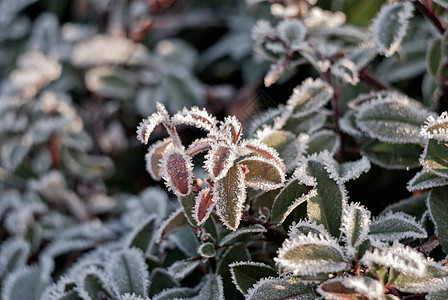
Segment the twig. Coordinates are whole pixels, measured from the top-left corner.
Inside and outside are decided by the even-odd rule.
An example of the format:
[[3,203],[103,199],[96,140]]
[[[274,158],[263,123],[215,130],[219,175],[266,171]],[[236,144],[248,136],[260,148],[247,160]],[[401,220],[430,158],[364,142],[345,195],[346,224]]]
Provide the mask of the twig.
[[437,17],[432,10],[428,9],[429,8],[421,3],[422,2],[416,1],[412,1],[412,2],[417,9],[432,23],[441,34],[443,34],[446,30],[445,26],[443,25]]

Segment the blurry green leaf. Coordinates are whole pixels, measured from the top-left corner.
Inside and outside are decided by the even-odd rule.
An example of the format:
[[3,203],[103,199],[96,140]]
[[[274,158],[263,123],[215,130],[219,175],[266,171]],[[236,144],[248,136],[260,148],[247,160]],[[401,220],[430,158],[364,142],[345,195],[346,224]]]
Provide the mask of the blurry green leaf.
[[84,295],[84,298],[88,298],[95,299],[103,296],[112,298],[113,294],[111,291],[111,287],[108,285],[104,276],[99,276],[99,274],[93,270],[85,273],[83,278],[82,278],[78,288],[77,287],[78,294]]
[[393,282],[397,289],[403,292],[412,293],[422,293],[440,289],[440,284],[448,279],[448,270],[440,265],[439,265],[434,262],[426,262],[426,266],[425,271],[421,274],[417,275],[411,274],[404,272],[398,274],[397,278]]
[[165,102],[168,108],[172,111],[177,111],[182,109],[185,105],[192,106],[198,106],[202,107],[204,102],[205,93],[204,89],[200,83],[189,73],[181,69],[171,73],[164,75],[161,87],[165,95]]
[[403,212],[413,216],[420,220],[427,208],[425,203],[428,193],[419,194],[390,205],[386,207],[382,213],[385,213],[389,211],[398,212]]
[[443,186],[448,185],[448,178],[442,177],[431,172],[424,170],[420,172],[419,172],[409,181],[407,185],[407,189],[412,192],[414,191],[423,190],[439,186]]
[[436,187],[431,190],[427,199],[427,205],[431,218],[434,223],[435,227],[435,232],[443,249],[445,253],[448,253],[448,234],[447,236],[448,228],[448,187]]
[[198,252],[202,257],[207,258],[213,257],[216,255],[216,251],[215,246],[213,243],[208,243],[210,242],[202,244],[198,249]]
[[297,118],[306,116],[312,113],[317,111],[329,101],[333,95],[333,91],[332,87],[325,82],[319,79],[314,80],[310,78],[308,78],[293,90],[293,93],[287,102],[287,109],[292,111],[293,117]]
[[426,63],[428,71],[434,78],[438,78],[439,74],[440,76],[440,71],[443,66],[443,55],[444,57],[446,46],[445,48],[444,41],[440,38],[436,38],[431,41],[428,48],[427,47],[426,58]]
[[420,145],[414,144],[399,144],[383,143],[379,141],[373,140],[363,145],[361,152],[363,156],[366,156],[371,162],[383,168],[390,169],[404,169],[415,168],[419,166],[419,158],[423,149]]
[[3,274],[5,272],[10,273],[25,265],[27,260],[30,253],[30,247],[24,239],[12,237],[2,242],[0,249],[0,274]]
[[194,260],[188,259],[186,260],[181,260],[177,261],[168,268],[168,273],[174,278],[179,280],[183,279],[192,272],[198,266],[200,262],[199,260]]
[[373,42],[374,41],[378,48],[379,53],[390,56],[398,50],[408,28],[409,19],[413,16],[412,12],[413,8],[412,4],[408,2],[403,2],[401,3],[392,3],[383,5],[380,11],[375,18],[370,28]]
[[47,273],[40,267],[36,265],[31,267],[27,266],[19,269],[12,273],[7,276],[3,282],[2,289],[2,299],[9,300],[25,299],[30,300],[39,300],[41,294],[46,287],[49,283],[49,277]]
[[[432,292],[427,295],[426,295],[425,299],[430,300],[443,300],[448,299],[448,289],[444,289],[434,292]],[[448,3],[447,1],[447,5],[448,7]]]
[[98,67],[89,70],[86,74],[86,85],[89,90],[105,97],[109,97],[121,99],[129,99],[133,97],[137,83],[137,79],[134,73],[124,69],[104,67]]
[[11,138],[2,142],[1,149],[1,165],[5,167],[8,171],[15,171],[16,169],[22,162],[31,149],[31,145],[26,143],[26,139],[15,138]]
[[144,252],[142,253],[148,253],[151,249],[152,245],[154,242],[154,232],[157,225],[157,219],[153,214],[140,224],[141,225],[136,226],[134,230],[129,234],[128,238],[127,247],[134,247],[138,248]]
[[169,272],[164,269],[160,268],[155,268],[151,273],[149,278],[151,283],[149,288],[148,295],[151,297],[157,294],[166,289],[167,289],[180,286],[179,282],[173,278]]
[[196,293],[195,291],[189,288],[184,287],[180,287],[178,288],[174,288],[166,289],[161,292],[153,297],[152,299],[155,300],[172,300],[177,298],[182,299],[187,299],[188,297],[192,297],[197,294]]
[[354,137],[361,137],[364,135],[360,128],[357,125],[356,121],[356,117],[357,111],[355,110],[348,110],[339,120],[339,125],[342,131]]
[[113,174],[114,166],[112,161],[109,157],[105,156],[96,156],[90,155],[73,149],[63,148],[61,150],[61,156],[65,166],[66,166],[69,171],[79,177],[87,179],[102,178],[110,176]]
[[209,275],[205,283],[202,287],[197,298],[199,300],[206,299],[210,299],[223,300],[225,299],[224,295],[228,296],[224,292],[223,285],[223,281],[220,275]]
[[283,128],[286,130],[290,131],[295,134],[305,133],[310,134],[323,127],[326,120],[326,116],[318,111],[302,117],[292,117],[287,120],[285,125]]
[[277,276],[277,272],[271,267],[267,265],[262,263],[250,262],[235,262],[229,266],[231,269],[232,279],[238,290],[244,294],[247,294],[248,290],[258,281],[262,278],[271,277]]

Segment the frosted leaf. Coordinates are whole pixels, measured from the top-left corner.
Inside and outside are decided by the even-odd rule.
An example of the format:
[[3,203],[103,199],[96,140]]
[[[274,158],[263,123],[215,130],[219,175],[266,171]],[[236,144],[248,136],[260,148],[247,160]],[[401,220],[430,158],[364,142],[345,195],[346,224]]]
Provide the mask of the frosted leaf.
[[201,244],[197,251],[202,257],[207,258],[215,257],[216,255],[216,251],[215,247],[213,243],[208,242],[208,243]]
[[365,156],[373,163],[383,168],[395,170],[416,168],[420,166],[419,159],[422,152],[422,147],[418,144],[403,144],[383,143],[376,140],[371,140],[363,145],[361,149],[361,155]]
[[419,160],[424,169],[437,175],[448,179],[448,163],[446,159],[448,152],[448,147],[445,143],[432,139],[426,141],[425,148]]
[[216,211],[222,222],[228,229],[235,231],[238,227],[241,219],[245,201],[246,199],[246,193],[244,179],[244,173],[240,165],[234,165],[227,173],[225,177],[215,182],[215,186],[213,191],[214,201],[216,204]]
[[362,106],[362,105],[376,100],[380,100],[385,99],[391,97],[396,98],[400,96],[401,95],[397,92],[388,90],[382,90],[378,91],[373,91],[369,93],[361,94],[354,99],[352,100],[348,103],[348,107],[351,109],[357,109]]
[[448,229],[448,198],[447,191],[448,187],[437,187],[432,189],[426,201],[426,205],[428,209],[431,219],[434,224],[435,229],[435,233],[441,245],[444,252],[448,254],[448,237],[446,233]]
[[139,124],[136,131],[137,135],[137,139],[141,142],[145,144],[147,144],[150,136],[156,126],[166,119],[166,116],[160,113],[161,112],[156,112],[150,116],[146,119],[143,119]]
[[254,27],[252,29],[252,39],[256,41],[265,39],[267,37],[273,37],[277,35],[278,35],[277,30],[271,26],[271,24],[266,20],[260,19],[262,20],[258,20]]
[[172,118],[172,122],[177,125],[184,124],[192,126],[205,130],[209,132],[216,129],[217,121],[215,117],[211,115],[204,109],[201,110],[197,107],[193,107],[189,109],[183,108],[182,112],[175,114]]
[[383,142],[403,144],[408,143],[420,143],[423,139],[419,136],[420,126],[424,124],[427,116],[432,114],[416,102],[406,97],[407,96],[391,95],[384,99],[379,99],[362,105],[359,109],[356,119],[357,124],[359,128],[372,138],[375,138]]
[[86,268],[81,270],[76,276],[76,286],[73,288],[76,290],[79,297],[85,300],[89,300],[93,298],[98,297],[98,294],[103,294],[107,297],[113,297],[114,295],[110,280],[104,272],[98,268],[93,266],[89,266]]
[[49,274],[41,267],[37,265],[31,266],[25,266],[21,268],[10,274],[4,279],[2,287],[2,299],[12,300],[13,299],[25,299],[38,300],[40,296],[50,281],[49,278]]
[[218,143],[212,147],[212,148],[205,157],[205,168],[212,179],[219,180],[223,178],[234,164],[234,162],[237,157],[237,150],[234,146]]
[[72,57],[72,61],[74,65],[82,67],[96,66],[105,64],[124,65],[131,65],[143,63],[148,58],[148,53],[143,45],[134,43],[131,40],[120,37],[101,35],[97,35],[87,40],[76,44],[73,50]]
[[176,279],[180,280],[184,278],[189,274],[199,265],[200,261],[198,260],[179,260],[172,264],[168,269],[168,273]]
[[355,86],[359,81],[359,73],[357,65],[356,66],[354,62],[347,58],[346,58],[338,60],[335,64],[332,65],[331,70],[332,74],[338,78],[344,83],[348,83]]
[[193,217],[194,217],[196,221],[198,226],[202,225],[209,217],[210,214],[215,206],[215,204],[213,200],[213,195],[212,190],[208,188],[203,188],[195,198],[195,206],[193,212]]
[[304,21],[307,27],[319,29],[325,27],[329,28],[333,28],[338,27],[344,24],[346,20],[344,13],[340,12],[333,12],[321,9],[320,7],[311,7]]
[[317,235],[322,235],[327,237],[331,237],[330,236],[328,232],[322,224],[318,224],[313,220],[302,220],[297,223],[293,222],[289,228],[289,230],[288,235],[289,239],[293,239],[300,235],[307,235],[310,233]]
[[29,255],[30,255],[30,247],[28,243],[24,239],[20,238],[10,238],[3,241],[0,247],[0,274],[2,277],[5,272],[10,273],[25,265]]
[[423,190],[435,187],[448,185],[448,178],[442,177],[439,176],[431,172],[426,170],[423,170],[419,172],[408,182],[407,187],[407,189],[412,192],[420,190]]
[[235,231],[231,232],[224,237],[219,243],[219,246],[229,245],[234,244],[245,237],[252,237],[257,236],[267,231],[266,228],[261,225],[257,224],[255,225],[238,229]]
[[378,52],[386,56],[390,56],[398,50],[408,28],[409,20],[413,15],[413,5],[408,2],[401,2],[399,3],[394,3],[383,5],[379,13],[378,13],[370,27],[372,39],[378,47]]
[[178,287],[174,288],[164,289],[164,290],[153,297],[152,300],[164,300],[183,299],[189,299],[187,298],[192,297],[197,294],[192,289],[184,287]]
[[326,299],[358,299],[366,297],[369,299],[382,299],[386,291],[380,281],[368,277],[354,276],[349,276],[345,277],[339,277],[325,281],[315,290]]
[[429,73],[436,79],[439,77],[441,72],[443,68],[443,63],[444,53],[446,52],[446,48],[443,39],[439,37],[435,38],[435,39],[431,40],[426,53],[426,66]]
[[427,268],[426,263],[426,259],[423,254],[412,248],[395,242],[392,246],[384,250],[374,249],[373,252],[369,251],[366,252],[360,261],[360,263],[368,266],[374,270],[376,265],[383,266],[387,268],[393,268],[400,272],[420,277],[424,276]]
[[251,153],[255,153],[260,155],[270,160],[272,160],[283,170],[281,171],[285,171],[285,167],[283,162],[278,153],[274,148],[268,146],[262,142],[261,142],[257,139],[250,139],[248,140],[244,140],[240,143],[240,147],[247,150]]
[[30,139],[22,138],[12,138],[3,142],[3,143],[0,149],[1,163],[8,171],[14,172],[18,166],[22,163],[28,153],[31,149],[31,143]]
[[191,226],[185,226],[178,229],[168,236],[168,241],[172,242],[186,257],[197,257],[198,255],[197,250],[200,244],[196,235]]
[[377,55],[376,47],[370,43],[366,44],[355,48],[349,52],[348,59],[353,62],[356,66],[357,71],[358,70],[362,70],[365,66],[366,67],[368,63],[372,61]]
[[202,287],[198,295],[198,296],[191,298],[193,300],[206,300],[210,299],[223,300],[225,299],[224,293],[223,282],[222,277],[219,275],[208,275],[206,281]]
[[281,103],[278,107],[274,108],[270,108],[266,110],[256,114],[252,119],[250,123],[249,127],[247,131],[249,137],[253,136],[257,131],[257,130],[261,130],[265,127],[269,127],[270,125],[274,125],[276,119],[283,113],[284,107]]
[[136,86],[137,79],[135,74],[125,69],[108,67],[106,66],[100,66],[88,70],[85,76],[85,83],[87,88],[92,92],[107,97],[122,99],[129,99],[133,97]]
[[447,133],[448,125],[448,112],[443,112],[436,120],[433,116],[429,116],[425,122],[425,123],[421,128],[420,134],[426,138],[430,139],[434,139],[441,142],[448,142],[448,131]]
[[297,207],[303,203],[307,202],[310,199],[317,196],[317,190],[312,188],[309,192],[303,185],[302,186],[297,178],[293,177],[290,180],[275,198],[274,203],[271,210],[271,219],[274,224],[282,224],[286,219],[293,211]]
[[108,278],[113,285],[118,294],[121,295],[134,292],[141,296],[146,297],[147,295],[147,290],[149,283],[149,276],[144,258],[144,254],[138,249],[134,248],[130,248],[114,254],[106,266],[106,270]]
[[184,226],[188,226],[188,223],[184,214],[183,208],[180,208],[174,212],[164,221],[163,221],[154,237],[155,242],[160,242],[162,238],[174,231]]
[[323,106],[330,100],[333,94],[333,88],[325,82],[320,79],[313,80],[312,78],[308,78],[300,85],[293,90],[293,93],[287,101],[286,108],[293,113],[293,117],[300,117],[305,116],[320,109]]
[[150,215],[143,220],[132,229],[132,230],[127,236],[125,243],[126,247],[134,247],[142,250],[145,255],[151,251],[155,241],[154,237],[154,233],[155,229],[158,224],[156,215]]
[[290,239],[286,239],[282,246],[278,251],[278,257],[274,258],[275,263],[283,273],[291,273],[304,276],[309,275],[315,275],[319,273],[331,273],[345,270],[349,267],[342,249],[338,244],[337,240],[328,236],[310,233],[307,235],[298,235]]
[[277,81],[285,70],[285,64],[283,60],[280,60],[276,63],[271,64],[270,69],[264,78],[264,86],[269,87]]
[[260,190],[267,191],[279,188],[283,186],[285,178],[285,174],[281,167],[274,163],[272,161],[262,157],[249,157],[238,162],[239,166],[244,166],[245,178],[245,182],[247,186],[255,189]]
[[295,51],[300,49],[304,47],[304,42],[307,31],[307,29],[304,24],[296,19],[286,19],[281,21],[277,26],[279,37],[291,47],[291,50]]
[[421,224],[416,221],[414,217],[400,212],[389,212],[384,215],[374,218],[370,227],[370,236],[376,239],[387,241],[391,241],[398,240],[406,238],[426,238],[427,236],[426,230],[423,228]]
[[251,287],[258,281],[262,278],[265,278],[277,275],[277,272],[271,267],[263,263],[255,262],[234,262],[229,265],[232,278],[232,281],[236,287],[241,293],[246,294]]
[[361,174],[368,171],[371,167],[370,162],[366,157],[362,157],[360,160],[348,162],[340,164],[335,161],[331,156],[321,155],[322,159],[326,162],[327,170],[332,178],[339,183],[344,183],[348,181],[353,179],[357,179]]
[[193,165],[190,157],[186,155],[183,149],[179,148],[173,148],[165,153],[163,156],[161,166],[161,174],[169,190],[173,191],[177,196],[184,196],[189,194],[191,190],[193,182]]
[[364,241],[368,239],[369,230],[371,222],[370,218],[371,216],[370,211],[363,206],[358,203],[352,203],[344,207],[341,220],[341,229],[340,229],[343,234],[343,238],[346,242],[346,246],[348,257],[355,258],[358,249]]
[[193,156],[201,152],[207,151],[211,149],[211,145],[215,143],[216,141],[215,139],[211,138],[201,138],[194,140],[189,146],[186,153],[190,156]]
[[129,294],[131,293],[125,293],[125,294],[121,296],[121,300],[149,300],[149,298],[147,297],[145,298],[135,294],[136,293]]
[[317,297],[313,289],[313,285],[307,282],[303,281],[296,277],[285,277],[281,278],[267,277],[269,278],[264,278],[259,281],[251,288],[247,291],[246,300],[262,300],[279,299],[290,298],[295,296],[297,299],[308,300],[313,300]]
[[242,125],[235,116],[227,116],[221,124],[220,127],[217,138],[220,139],[226,138],[228,143],[235,144],[237,144],[240,139],[242,135]]
[[339,138],[335,132],[331,130],[325,130],[325,129],[316,132],[309,137],[307,148],[307,154],[319,153],[327,150],[330,154],[334,154],[339,150],[340,146],[340,142]]
[[[445,288],[445,289],[437,291],[438,292],[430,292],[426,297],[427,300],[444,300],[448,298],[448,287]],[[448,2],[446,4],[448,7]]]
[[443,266],[439,263],[433,261],[427,260],[423,263],[425,263],[426,268],[423,274],[419,274],[400,273],[394,281],[394,285],[401,291],[409,293],[422,293],[434,291],[438,291],[448,286],[448,268]]
[[171,138],[167,138],[157,142],[153,144],[149,147],[148,152],[145,156],[146,164],[146,169],[149,173],[153,179],[159,181],[161,178],[161,168],[160,164],[165,153],[174,149],[174,145]]
[[362,137],[364,135],[362,131],[360,130],[356,124],[356,115],[357,111],[353,110],[348,110],[339,120],[339,126],[342,131],[356,138]]

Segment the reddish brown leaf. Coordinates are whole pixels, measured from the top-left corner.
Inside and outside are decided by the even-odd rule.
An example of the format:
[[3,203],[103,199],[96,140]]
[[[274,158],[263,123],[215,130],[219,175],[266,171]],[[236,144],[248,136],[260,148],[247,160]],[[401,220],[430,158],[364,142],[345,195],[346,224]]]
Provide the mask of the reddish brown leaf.
[[153,144],[148,150],[148,152],[145,157],[146,161],[146,167],[152,178],[157,181],[161,179],[161,173],[160,175],[161,169],[160,164],[164,154],[165,153],[173,148],[173,144],[172,139],[168,138]]
[[183,196],[189,194],[191,190],[193,178],[192,168],[192,164],[189,157],[180,149],[174,148],[173,150],[169,151],[163,156],[162,165],[162,170],[163,176],[166,181],[166,183],[171,190],[179,196]]
[[205,164],[208,172],[214,180],[218,180],[224,177],[232,165],[236,157],[235,151],[231,146],[223,145],[218,145],[211,150],[207,156],[207,160]]
[[199,225],[203,223],[208,217],[210,213],[214,206],[212,191],[211,189],[207,188],[201,191],[196,198],[195,213],[195,217],[197,217],[197,221]]

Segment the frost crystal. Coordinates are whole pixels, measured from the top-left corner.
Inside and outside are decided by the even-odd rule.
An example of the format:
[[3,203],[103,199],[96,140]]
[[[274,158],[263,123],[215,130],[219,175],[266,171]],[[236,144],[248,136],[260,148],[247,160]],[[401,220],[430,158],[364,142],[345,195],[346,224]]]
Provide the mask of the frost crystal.
[[435,139],[442,142],[448,142],[448,112],[443,112],[436,120],[433,116],[429,116],[426,121],[424,126],[421,127],[420,135],[430,139]]
[[358,203],[352,203],[345,206],[343,210],[341,221],[341,231],[344,235],[343,238],[346,242],[347,253],[351,258],[355,257],[357,249],[368,237],[369,229],[371,223],[370,218],[370,212],[364,207]]

